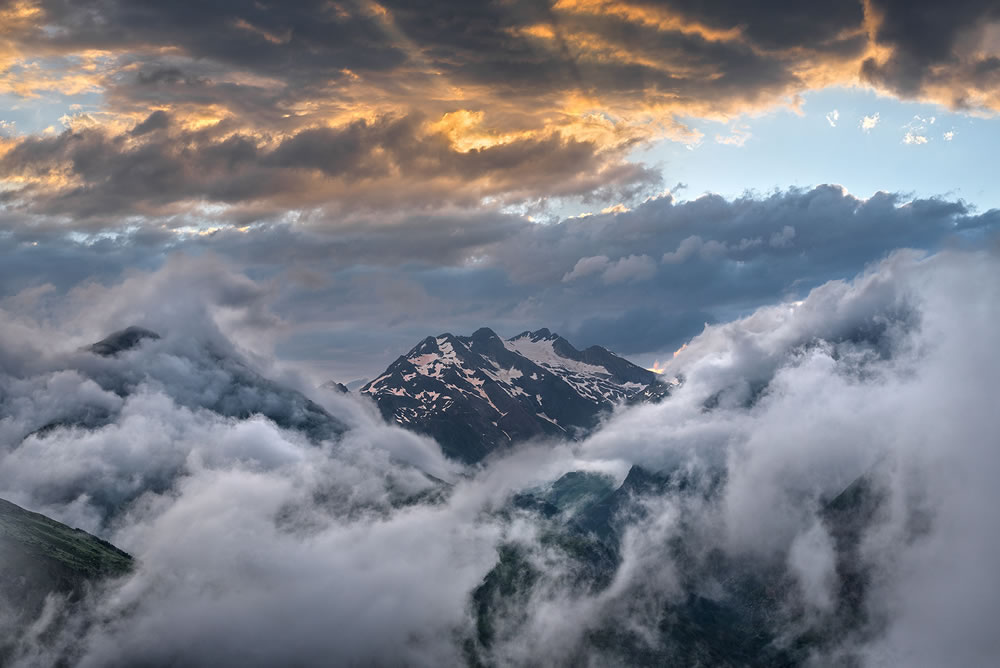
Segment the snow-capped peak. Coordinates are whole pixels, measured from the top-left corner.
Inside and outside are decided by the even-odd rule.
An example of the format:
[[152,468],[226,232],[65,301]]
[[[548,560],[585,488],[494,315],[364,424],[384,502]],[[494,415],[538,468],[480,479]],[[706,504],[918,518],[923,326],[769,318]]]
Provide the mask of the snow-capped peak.
[[360,391],[374,398],[385,416],[403,425],[434,435],[449,454],[475,462],[497,444],[548,434],[568,435],[595,425],[599,413],[654,381],[655,375],[598,346],[579,351],[561,337],[545,329],[523,333],[505,341],[488,328],[481,328],[466,338],[448,333],[424,339]]

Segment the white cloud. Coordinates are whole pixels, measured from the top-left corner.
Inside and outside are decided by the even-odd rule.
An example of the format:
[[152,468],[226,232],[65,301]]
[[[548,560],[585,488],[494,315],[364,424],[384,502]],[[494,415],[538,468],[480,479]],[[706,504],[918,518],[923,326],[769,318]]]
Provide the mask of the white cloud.
[[863,132],[867,133],[876,127],[879,122],[880,118],[879,112],[874,113],[876,114],[864,116],[860,122],[859,125]]
[[840,116],[838,110],[834,109],[834,110],[826,114],[825,118],[831,127],[836,127],[838,121]]
[[936,117],[929,117],[927,118],[915,115],[912,120],[903,126],[906,131],[902,141],[906,145],[920,145],[927,144],[929,140],[928,134],[929,126],[936,122]]
[[944,141],[952,141],[954,138],[956,133],[952,130],[950,130],[943,133],[942,137]]

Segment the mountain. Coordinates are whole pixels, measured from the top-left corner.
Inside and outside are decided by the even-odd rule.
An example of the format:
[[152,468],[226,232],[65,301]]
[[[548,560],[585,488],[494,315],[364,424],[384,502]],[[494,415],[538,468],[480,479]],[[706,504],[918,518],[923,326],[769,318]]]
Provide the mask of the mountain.
[[626,400],[626,404],[630,406],[641,404],[659,403],[670,396],[673,389],[679,385],[681,381],[676,379],[669,380],[658,378],[654,382],[630,396]]
[[[25,412],[26,419],[15,423],[17,429],[7,432],[14,444],[25,439],[57,439],[61,430],[74,429],[100,430],[117,422],[129,399],[151,391],[161,393],[178,405],[196,412],[207,411],[227,418],[240,419],[262,416],[284,429],[295,431],[314,443],[337,440],[346,429],[344,423],[318,404],[296,390],[264,377],[234,348],[221,340],[196,341],[183,337],[162,337],[153,331],[131,327],[114,333],[94,344],[59,358],[63,365],[59,370],[82,382],[84,388],[96,386],[102,391],[68,391],[63,400],[48,403],[39,410]],[[65,489],[37,490],[39,502],[61,505],[85,493],[92,504],[110,515],[146,490],[163,491],[182,470],[179,461],[176,469],[142,471],[132,484],[93,487],[90,481],[81,479]],[[0,390],[0,417],[15,410],[9,403],[17,398]]]
[[596,426],[601,413],[657,381],[656,375],[597,345],[578,351],[566,339],[545,329],[522,333],[505,341],[489,328],[481,328],[468,337],[448,333],[426,338],[360,390],[374,399],[386,419],[436,438],[447,456],[471,463],[479,461],[497,447],[539,436],[575,436]]
[[350,392],[347,386],[342,383],[331,380],[322,384],[319,388],[342,394],[346,394]]
[[[344,425],[320,406],[299,392],[281,385],[261,375],[233,351],[195,345],[184,348],[164,346],[149,350],[146,358],[121,359],[125,354],[161,342],[160,334],[141,327],[133,326],[113,333],[84,350],[109,360],[109,364],[99,366],[83,363],[79,369],[105,389],[127,397],[140,383],[152,381],[178,387],[185,391],[172,393],[175,400],[188,406],[206,408],[227,417],[244,418],[257,414],[267,417],[283,428],[298,430],[317,441],[336,437],[345,430]],[[184,367],[184,374],[175,373],[175,366]]]
[[[870,476],[863,476],[820,508],[820,519],[832,538],[840,587],[833,592],[830,608],[807,619],[790,602],[793,585],[784,562],[760,555],[732,556],[698,532],[696,518],[706,502],[717,502],[724,473],[701,477],[686,470],[652,471],[634,465],[618,487],[610,478],[590,472],[570,472],[548,485],[516,495],[500,513],[534,515],[541,532],[544,555],[532,554],[530,544],[513,540],[498,546],[498,560],[471,595],[475,634],[463,643],[469,666],[501,665],[492,652],[499,645],[517,642],[529,632],[527,617],[510,612],[528,610],[539,593],[558,585],[601,602],[610,613],[580,637],[579,657],[597,658],[596,665],[765,667],[810,665],[812,651],[836,647],[863,627],[867,617],[866,603],[872,575],[861,553],[864,535],[884,507],[886,497]],[[650,510],[646,502],[669,496],[680,516],[675,534],[663,547],[663,562],[672,564],[674,595],[649,602],[641,589],[612,587],[623,561],[627,531]],[[638,632],[613,614],[644,605],[642,614],[657,620],[655,637]],[[546,571],[545,563],[560,563],[564,568]]]
[[7,642],[18,637],[17,629],[37,618],[42,610],[47,596],[54,593],[63,595],[71,605],[77,601],[89,583],[127,573],[133,566],[132,557],[109,543],[82,531],[57,522],[41,514],[31,512],[0,498],[0,626],[0,665],[15,647]]
[[157,340],[161,338],[157,333],[138,326],[131,326],[113,333],[107,337],[87,347],[90,352],[107,357],[114,356],[122,352],[133,349],[146,339]]

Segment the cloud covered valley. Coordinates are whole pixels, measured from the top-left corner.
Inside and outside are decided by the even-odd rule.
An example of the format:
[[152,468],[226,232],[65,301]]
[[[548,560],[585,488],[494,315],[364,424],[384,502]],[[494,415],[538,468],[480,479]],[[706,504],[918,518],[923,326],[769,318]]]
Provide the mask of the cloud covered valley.
[[[993,626],[1000,609],[995,593],[1000,534],[994,514],[1000,465],[995,334],[1000,323],[1000,263],[994,250],[897,251],[850,280],[825,282],[800,301],[777,303],[730,322],[705,327],[665,367],[678,384],[662,402],[618,407],[592,432],[575,440],[541,439],[497,452],[476,467],[446,459],[433,440],[385,423],[369,400],[319,389],[267,358],[274,317],[250,298],[260,286],[203,258],[181,258],[110,284],[78,286],[66,296],[35,287],[0,301],[0,497],[111,542],[135,557],[130,573],[90,585],[77,597],[49,596],[34,614],[0,616],[0,657],[11,666],[374,665],[831,665],[986,666],[1000,652]],[[117,327],[139,325],[157,334],[104,355],[87,348]],[[185,279],[208,287],[196,302],[176,296]]]

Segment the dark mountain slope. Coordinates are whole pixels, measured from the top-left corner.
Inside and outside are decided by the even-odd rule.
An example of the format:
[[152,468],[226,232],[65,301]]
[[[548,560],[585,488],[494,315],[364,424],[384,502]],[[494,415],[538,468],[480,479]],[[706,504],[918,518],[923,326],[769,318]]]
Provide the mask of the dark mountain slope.
[[[864,603],[870,576],[858,551],[865,530],[876,522],[885,497],[866,475],[821,507],[820,516],[835,542],[837,570],[841,584],[829,613],[809,617],[796,607],[795,584],[782,559],[730,555],[697,532],[696,510],[717,496],[722,481],[712,476],[693,477],[681,471],[653,472],[635,466],[617,489],[606,477],[573,471],[547,487],[515,496],[501,514],[531,513],[542,528],[540,545],[510,541],[499,546],[497,563],[471,595],[471,608],[476,620],[475,637],[466,639],[465,648],[469,666],[499,665],[492,648],[530,635],[528,610],[534,594],[555,588],[581,596],[604,596],[599,624],[582,636],[557,665],[575,665],[601,656],[607,665],[663,666],[807,666],[812,653],[863,633],[868,624]],[[671,497],[679,511],[678,533],[663,545],[665,561],[671,563],[678,590],[660,599],[655,639],[630,629],[629,611],[658,599],[641,585],[622,587],[612,596],[607,596],[622,560],[622,541],[626,530],[639,524],[650,508],[644,501]],[[548,559],[563,565],[558,569],[539,569]]]
[[[14,631],[36,619],[42,611],[47,595],[60,594],[66,597],[69,604],[74,604],[84,592],[88,584],[128,573],[134,564],[131,556],[107,542],[80,530],[69,527],[40,514],[28,511],[0,498],[0,629]],[[13,650],[16,633],[0,634],[0,665]]]

